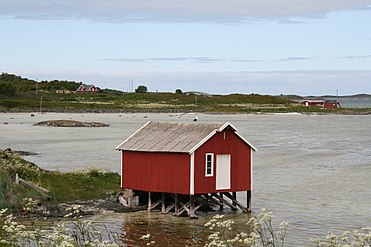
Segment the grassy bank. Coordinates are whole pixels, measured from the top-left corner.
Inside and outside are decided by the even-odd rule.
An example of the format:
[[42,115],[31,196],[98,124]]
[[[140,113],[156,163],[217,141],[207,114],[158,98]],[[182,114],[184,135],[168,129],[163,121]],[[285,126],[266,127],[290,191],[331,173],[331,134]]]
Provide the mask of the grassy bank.
[[40,106],[43,111],[165,111],[186,111],[209,112],[237,112],[274,110],[278,111],[289,110],[291,105],[296,105],[292,101],[273,96],[255,95],[257,94],[245,95],[241,94],[225,95],[214,95],[210,96],[204,95],[180,94],[170,93],[137,93],[115,94],[110,93],[88,94],[58,94],[51,92],[40,92],[37,94],[33,92],[19,92],[14,96],[0,98],[0,110],[5,111],[40,111]]
[[257,112],[268,113],[305,112],[358,114],[371,112],[371,108],[355,108],[321,109],[318,107],[302,107],[299,103],[278,96],[260,95],[255,94],[209,95],[176,94],[174,93],[136,93],[116,94],[110,93],[88,94],[58,94],[51,92],[40,92],[36,94],[33,92],[19,92],[14,97],[0,97],[0,111],[7,112],[39,112],[40,110],[46,112],[205,112],[228,113],[253,113]]
[[[178,93],[160,92],[130,93],[109,89],[103,89],[98,93],[74,93],[80,84],[79,82],[71,81],[45,81],[39,82],[11,74],[2,73],[0,76],[0,112],[34,112],[38,111],[53,112],[170,112],[206,112],[229,113],[237,113],[272,112],[276,113],[295,112],[310,112],[356,114],[360,114],[371,113],[371,108],[361,109],[360,108],[354,109],[335,109],[325,110],[314,107],[302,107],[299,102],[303,97],[295,95],[286,95],[277,96],[253,94],[245,94],[213,95],[196,93],[181,93],[181,89]],[[56,93],[60,90],[63,90],[69,93]],[[356,97],[368,97],[368,95],[359,95]]]
[[[15,154],[0,150],[0,208],[9,208],[18,209],[22,207],[22,200],[27,197],[38,198],[48,203],[57,203],[66,202],[74,200],[86,200],[106,198],[108,194],[112,194],[120,189],[120,178],[119,174],[104,171],[92,168],[75,172],[65,173],[54,171],[47,171],[40,168],[36,165],[25,160]],[[36,185],[49,190],[49,193],[46,195],[21,184],[17,186],[14,181],[17,172],[19,177]],[[50,198],[46,201],[46,197]]]

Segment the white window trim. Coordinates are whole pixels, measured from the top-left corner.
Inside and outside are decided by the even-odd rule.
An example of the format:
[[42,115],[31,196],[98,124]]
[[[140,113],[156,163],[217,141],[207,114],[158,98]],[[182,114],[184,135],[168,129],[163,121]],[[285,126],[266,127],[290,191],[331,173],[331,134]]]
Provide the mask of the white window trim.
[[[205,160],[205,177],[212,177],[214,174],[214,153],[206,153]],[[207,171],[207,163],[208,159],[207,161],[208,156],[211,156],[211,174],[208,174]]]

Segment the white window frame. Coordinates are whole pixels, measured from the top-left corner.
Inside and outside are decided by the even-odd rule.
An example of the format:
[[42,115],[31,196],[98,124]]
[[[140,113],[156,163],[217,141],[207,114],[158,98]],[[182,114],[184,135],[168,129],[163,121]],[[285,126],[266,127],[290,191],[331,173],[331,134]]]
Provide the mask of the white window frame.
[[[205,177],[212,177],[214,174],[214,153],[206,153],[205,160]],[[211,155],[211,173],[208,174],[208,157],[210,157]]]

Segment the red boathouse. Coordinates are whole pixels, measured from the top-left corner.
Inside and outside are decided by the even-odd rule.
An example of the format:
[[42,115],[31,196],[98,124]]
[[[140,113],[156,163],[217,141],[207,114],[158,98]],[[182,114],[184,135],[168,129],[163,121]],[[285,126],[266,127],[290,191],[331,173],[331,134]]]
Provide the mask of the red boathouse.
[[[121,174],[121,188],[156,193],[162,193],[162,197],[157,204],[151,205],[151,197],[149,193],[149,209],[162,203],[163,214],[175,207],[175,214],[180,214],[182,210],[187,212],[191,217],[195,216],[194,211],[198,208],[194,204],[195,198],[201,198],[208,202],[209,200],[230,206],[235,211],[237,207],[245,211],[249,211],[252,185],[252,151],[257,150],[238,133],[236,128],[231,123],[217,124],[196,124],[162,123],[149,121],[131,136],[121,143],[116,149],[122,151]],[[247,203],[246,207],[237,201],[236,196],[237,191],[247,191]],[[164,193],[171,194],[176,202],[166,206]],[[179,195],[188,195],[189,201],[185,203],[176,204]]]

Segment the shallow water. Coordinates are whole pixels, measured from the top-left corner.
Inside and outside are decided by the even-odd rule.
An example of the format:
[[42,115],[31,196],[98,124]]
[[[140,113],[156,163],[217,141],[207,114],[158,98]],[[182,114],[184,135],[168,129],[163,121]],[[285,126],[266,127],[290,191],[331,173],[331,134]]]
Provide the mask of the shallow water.
[[[274,213],[277,224],[284,219],[289,221],[288,246],[308,246],[312,237],[323,236],[330,230],[339,231],[371,225],[371,116],[317,115],[285,114],[259,115],[213,115],[197,114],[200,123],[231,122],[247,140],[259,149],[254,155],[254,171],[253,212],[257,214],[262,207]],[[35,114],[34,118],[27,114],[0,114],[0,148],[37,152],[39,155],[25,157],[46,169],[68,171],[77,169],[87,165],[92,165],[120,172],[120,153],[114,149],[122,141],[149,120],[192,122],[194,114],[179,115],[171,114]],[[213,215],[203,215],[197,220],[164,216],[158,213],[140,212],[99,217],[95,220],[104,222],[112,229],[123,232],[127,237],[129,245],[135,243],[140,235],[150,233],[155,237],[159,246],[197,246],[207,238],[208,231],[201,226]],[[31,125],[41,120],[70,119],[84,121],[98,121],[110,124],[109,128],[67,128],[35,127]],[[240,229],[244,230],[247,216],[240,213],[228,213],[226,217],[233,218]],[[237,195],[243,203],[246,196],[242,193]]]

